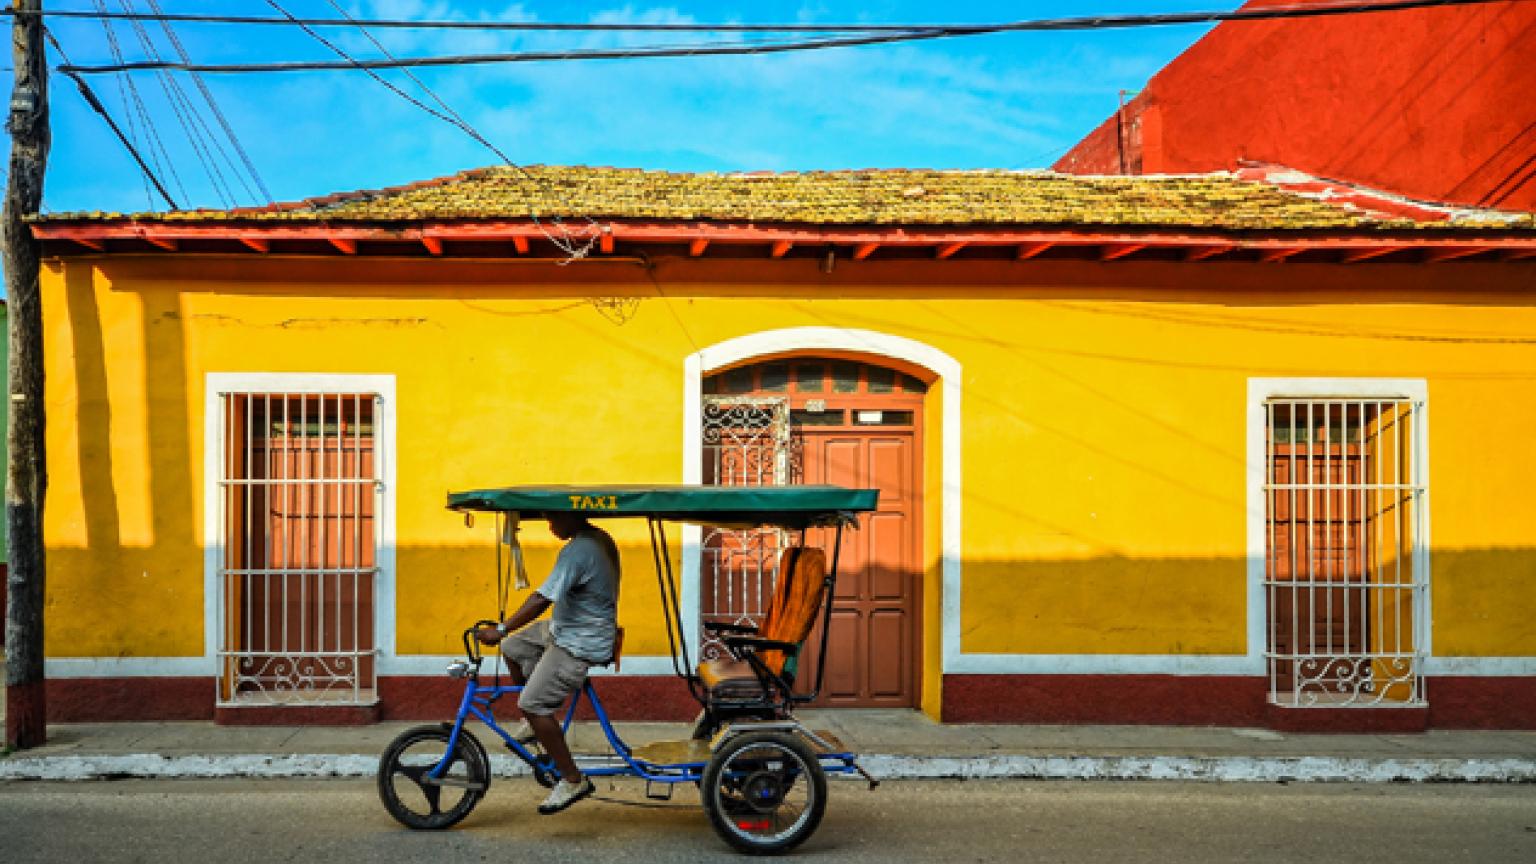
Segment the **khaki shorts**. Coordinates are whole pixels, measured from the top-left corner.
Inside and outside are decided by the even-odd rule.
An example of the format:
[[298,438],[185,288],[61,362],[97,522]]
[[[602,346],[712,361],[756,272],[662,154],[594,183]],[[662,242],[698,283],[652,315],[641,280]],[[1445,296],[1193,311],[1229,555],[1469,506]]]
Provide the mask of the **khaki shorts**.
[[526,714],[551,715],[558,711],[567,698],[582,686],[591,664],[573,655],[554,643],[549,628],[549,621],[536,622],[504,638],[500,644],[500,652],[511,663],[518,664],[527,682],[518,700],[518,706]]

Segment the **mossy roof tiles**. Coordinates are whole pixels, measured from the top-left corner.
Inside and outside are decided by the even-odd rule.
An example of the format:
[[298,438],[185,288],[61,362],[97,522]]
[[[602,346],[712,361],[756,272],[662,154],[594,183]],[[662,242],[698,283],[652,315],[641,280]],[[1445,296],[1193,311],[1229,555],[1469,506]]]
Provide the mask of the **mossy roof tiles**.
[[344,193],[266,207],[127,214],[97,212],[52,214],[40,222],[133,220],[172,223],[262,222],[403,223],[566,217],[570,218],[798,223],[824,225],[1031,225],[1245,230],[1390,229],[1491,227],[1536,228],[1533,215],[1464,210],[1448,211],[1445,220],[1422,220],[1367,210],[1224,173],[1188,176],[1085,176],[1033,171],[864,170],[792,173],[686,173],[594,167],[533,166],[523,169],[493,166],[400,187]]

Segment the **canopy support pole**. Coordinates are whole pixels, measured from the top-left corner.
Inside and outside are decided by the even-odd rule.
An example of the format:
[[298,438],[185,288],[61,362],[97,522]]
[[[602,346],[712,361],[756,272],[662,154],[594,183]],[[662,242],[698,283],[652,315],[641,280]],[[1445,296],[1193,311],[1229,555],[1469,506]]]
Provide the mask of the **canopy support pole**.
[[691,695],[703,705],[705,701],[698,692],[696,686],[697,677],[691,672],[692,666],[688,651],[686,634],[679,603],[675,576],[672,569],[664,522],[653,517],[648,519],[651,541],[669,644],[669,649],[675,674],[687,683]]
[[818,654],[817,670],[815,688],[810,698],[814,699],[820,692],[823,685],[829,637],[830,619],[835,597],[835,585],[838,571],[841,543],[846,522],[840,519],[836,527],[831,565],[825,578],[825,592],[826,596],[822,619],[822,633],[821,644]]

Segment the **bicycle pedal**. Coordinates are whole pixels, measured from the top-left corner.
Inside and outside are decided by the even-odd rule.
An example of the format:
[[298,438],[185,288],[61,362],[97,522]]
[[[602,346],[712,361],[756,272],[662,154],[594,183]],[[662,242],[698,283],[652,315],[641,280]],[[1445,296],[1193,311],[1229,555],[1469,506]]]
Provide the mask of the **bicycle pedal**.
[[[659,783],[648,780],[646,784],[645,795],[647,799],[661,801],[671,801],[674,787],[677,784],[669,783]],[[652,791],[658,787],[663,791],[660,792]]]

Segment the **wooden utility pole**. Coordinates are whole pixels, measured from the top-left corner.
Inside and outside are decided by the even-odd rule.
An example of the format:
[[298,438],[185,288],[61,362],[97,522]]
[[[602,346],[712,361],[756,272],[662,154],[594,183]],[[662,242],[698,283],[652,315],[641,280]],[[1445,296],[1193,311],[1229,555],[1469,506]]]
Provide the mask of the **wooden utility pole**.
[[45,579],[42,522],[46,484],[43,388],[44,379],[39,279],[40,248],[24,219],[39,212],[50,138],[41,0],[15,0],[13,20],[14,85],[7,124],[13,143],[0,229],[9,311],[9,364],[10,374],[6,516],[9,534],[8,614],[5,626],[6,670],[6,745],[18,749],[39,746],[46,740],[46,702],[44,668],[44,611]]

